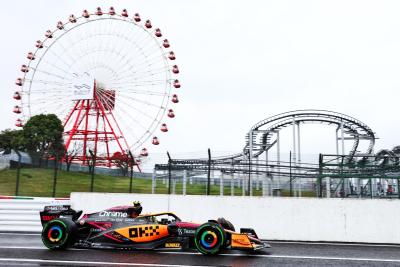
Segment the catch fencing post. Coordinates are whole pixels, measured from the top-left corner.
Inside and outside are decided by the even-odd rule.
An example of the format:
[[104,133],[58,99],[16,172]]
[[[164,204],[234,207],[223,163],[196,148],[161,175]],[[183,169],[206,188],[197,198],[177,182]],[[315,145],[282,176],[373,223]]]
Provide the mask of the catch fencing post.
[[208,150],[208,164],[207,181],[207,188],[206,195],[210,195],[210,183],[211,167],[211,156],[210,147]]
[[130,161],[130,182],[129,193],[132,193],[133,177],[133,170],[134,158],[131,152],[132,151],[129,151]]
[[319,155],[319,174],[317,180],[317,196],[320,198],[322,198],[322,184],[323,164],[323,160],[321,152]]
[[18,157],[17,171],[16,178],[16,186],[15,195],[18,196],[19,190],[20,173],[21,163],[21,153],[20,155],[19,151],[15,150],[16,153]]
[[92,158],[92,162],[91,165],[92,163],[91,174],[91,181],[90,192],[93,192],[94,184],[94,175],[96,163],[96,158],[93,152],[89,149],[89,152]]
[[168,194],[171,194],[171,167],[172,161],[169,153],[167,150],[167,155],[169,159],[168,162]]

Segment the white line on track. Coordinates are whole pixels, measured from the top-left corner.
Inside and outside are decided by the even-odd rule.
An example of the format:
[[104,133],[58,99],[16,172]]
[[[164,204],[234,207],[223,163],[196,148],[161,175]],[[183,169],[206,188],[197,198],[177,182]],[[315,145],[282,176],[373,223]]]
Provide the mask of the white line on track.
[[41,234],[37,233],[0,233],[0,235],[8,235],[12,236],[10,235],[14,236],[16,235],[27,236],[41,236]]
[[[353,261],[354,262],[370,262],[393,263],[400,263],[400,259],[392,259],[370,258],[341,257],[325,256],[321,256],[281,255],[265,255],[243,254],[231,253],[233,254],[219,254],[219,256],[234,257],[246,257],[265,258],[298,259],[321,260]],[[79,264],[87,263],[85,264],[114,265],[122,265],[141,266],[139,265],[148,266],[186,266],[184,265],[166,265],[160,264],[156,265],[152,264],[126,263],[93,262],[85,261],[80,262],[76,261],[67,261],[48,260],[47,262],[61,263]],[[165,254],[188,255],[197,255],[202,256],[199,252],[190,252],[168,251],[154,251],[154,253]],[[47,248],[43,247],[22,247],[0,246],[0,248],[17,249],[47,250]],[[0,258],[0,261],[9,261],[7,260],[25,261],[32,260],[32,262],[42,260],[36,259],[14,259]],[[68,249],[71,250],[86,250],[84,249]],[[43,262],[47,261],[47,260],[43,260]],[[193,266],[191,265],[185,265],[188,266]]]
[[166,264],[144,263],[133,263],[117,262],[119,263],[112,262],[108,262],[86,261],[75,261],[53,260],[31,259],[8,258],[0,258],[0,262],[14,262],[31,263],[64,264],[68,264],[68,265],[72,264],[76,265],[77,264],[81,264],[99,266],[144,266],[167,267],[175,267],[180,266],[189,267],[206,267],[207,266],[196,265],[182,265]]
[[357,243],[340,243],[320,242],[315,242],[295,241],[267,241],[268,243],[273,244],[287,244],[306,245],[320,245],[339,246],[348,246],[367,247],[400,247],[400,245],[392,244],[377,244]]
[[[292,255],[265,255],[243,254],[237,254],[231,253],[233,254],[218,254],[219,256],[238,257],[249,257],[270,258],[276,258],[297,259],[303,259],[324,260],[331,260],[352,261],[362,261],[383,262],[391,262],[400,263],[400,259],[390,259],[368,258],[363,258],[345,257],[341,257],[319,256],[304,256],[298,255],[300,256]],[[158,253],[169,254],[184,254],[197,255],[201,255],[200,253],[192,252],[160,252]]]
[[[43,246],[42,247],[40,246],[0,246],[0,249],[25,249],[30,250],[28,249],[35,250],[49,250],[49,249]],[[84,250],[88,250],[90,249],[80,248],[70,248],[67,250],[78,250],[76,251]]]

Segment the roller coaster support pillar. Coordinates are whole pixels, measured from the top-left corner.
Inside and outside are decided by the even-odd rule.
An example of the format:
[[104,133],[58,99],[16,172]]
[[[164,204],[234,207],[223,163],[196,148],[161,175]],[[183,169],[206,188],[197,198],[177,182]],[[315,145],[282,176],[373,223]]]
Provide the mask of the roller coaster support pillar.
[[326,177],[326,198],[330,198],[330,177]]
[[276,132],[277,136],[277,183],[276,183],[279,190],[280,188],[280,136],[279,131]]
[[373,179],[369,178],[369,185],[370,197],[372,200],[373,196],[373,191],[372,184],[372,180]]
[[[336,138],[335,142],[336,146],[336,155],[340,156],[339,155],[339,138],[338,136],[339,126],[336,130]],[[339,156],[338,158],[338,165],[339,163]]]
[[[290,162],[293,162],[294,167],[296,167],[296,162],[297,162],[296,155],[297,154],[296,149],[296,126],[295,117],[292,118],[292,122],[293,144],[293,153],[289,153],[291,154],[290,158]],[[293,184],[292,186],[293,181],[292,174],[292,170],[290,166],[290,183],[291,191],[290,196],[293,196]],[[298,181],[295,181],[296,185],[297,185]],[[294,172],[296,172],[296,168],[295,168]],[[297,190],[297,186],[296,187]]]
[[[300,140],[300,122],[298,122],[297,125],[297,148],[298,158],[297,156],[298,164],[296,165],[300,166],[301,165],[301,161]],[[300,178],[298,178],[298,197],[301,197],[302,195],[302,182]]]
[[252,180],[251,174],[252,168],[253,150],[253,131],[250,131],[249,142],[250,146],[249,147],[249,175],[248,179],[247,194],[248,196],[252,196]]
[[292,177],[292,151],[290,151],[289,160],[289,196],[292,197],[293,195]]
[[211,167],[211,152],[209,148],[208,150],[208,164],[207,181],[207,188],[206,195],[210,195],[210,183]]
[[295,167],[296,165],[296,124],[294,116],[292,121],[293,135],[293,152],[292,157],[293,155],[293,162]]
[[323,167],[323,163],[322,154],[320,154],[319,157],[319,174],[317,180],[317,195],[320,199],[322,196],[322,177],[323,173],[322,169]]
[[341,130],[341,141],[342,151],[342,155],[345,155],[344,139],[344,124],[342,120],[341,122],[341,126],[340,124]]

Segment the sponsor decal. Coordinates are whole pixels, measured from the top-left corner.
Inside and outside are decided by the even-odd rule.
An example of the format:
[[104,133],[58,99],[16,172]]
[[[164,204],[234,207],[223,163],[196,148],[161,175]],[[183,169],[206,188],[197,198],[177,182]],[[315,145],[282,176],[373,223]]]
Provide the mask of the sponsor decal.
[[65,211],[69,210],[70,206],[68,205],[62,205],[58,206],[46,206],[44,210],[47,211]]
[[181,246],[181,244],[179,243],[165,243],[165,247],[168,248],[180,248]]
[[148,242],[152,241],[157,240],[164,237],[169,236],[168,228],[169,227],[165,225],[153,224],[147,224],[143,225],[138,225],[115,229],[115,233],[116,232],[129,239],[135,242]]
[[232,240],[235,242],[243,245],[247,245],[249,244],[249,240],[244,238],[237,238],[237,237]]
[[41,219],[44,221],[49,221],[51,220],[60,217],[57,215],[45,215],[41,216]]
[[125,212],[107,211],[103,211],[99,213],[99,216],[104,217],[116,217],[125,218],[127,217],[127,213]]
[[195,234],[195,231],[197,230],[191,229],[184,229],[184,234]]
[[193,229],[178,228],[177,233],[178,231],[178,235],[193,235],[195,234],[195,230]]
[[146,226],[129,228],[129,238],[145,237],[149,237],[156,236],[160,235],[159,228],[159,226],[153,226],[149,225],[151,226]]
[[253,248],[253,246],[251,242],[246,234],[232,234],[231,239],[232,240],[231,244],[232,248]]

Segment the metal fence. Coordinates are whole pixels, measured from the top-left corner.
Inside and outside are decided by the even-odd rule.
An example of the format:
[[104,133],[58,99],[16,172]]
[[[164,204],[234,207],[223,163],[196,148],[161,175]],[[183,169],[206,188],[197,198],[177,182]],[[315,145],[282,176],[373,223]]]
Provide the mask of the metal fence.
[[282,196],[305,197],[340,197],[375,198],[400,198],[399,192],[400,184],[400,167],[396,165],[354,165],[354,161],[349,161],[343,156],[321,155],[320,164],[301,164],[293,165],[289,162],[273,162],[253,161],[221,162],[212,159],[206,160],[169,160],[168,164],[158,164],[152,172],[136,172],[131,169],[105,168],[71,164],[70,166],[54,159],[46,159],[38,155],[29,155],[25,153],[15,152],[11,154],[0,156],[1,166],[5,166],[0,172],[0,195],[55,197],[68,197],[71,192],[100,192],[205,195],[250,196]]

